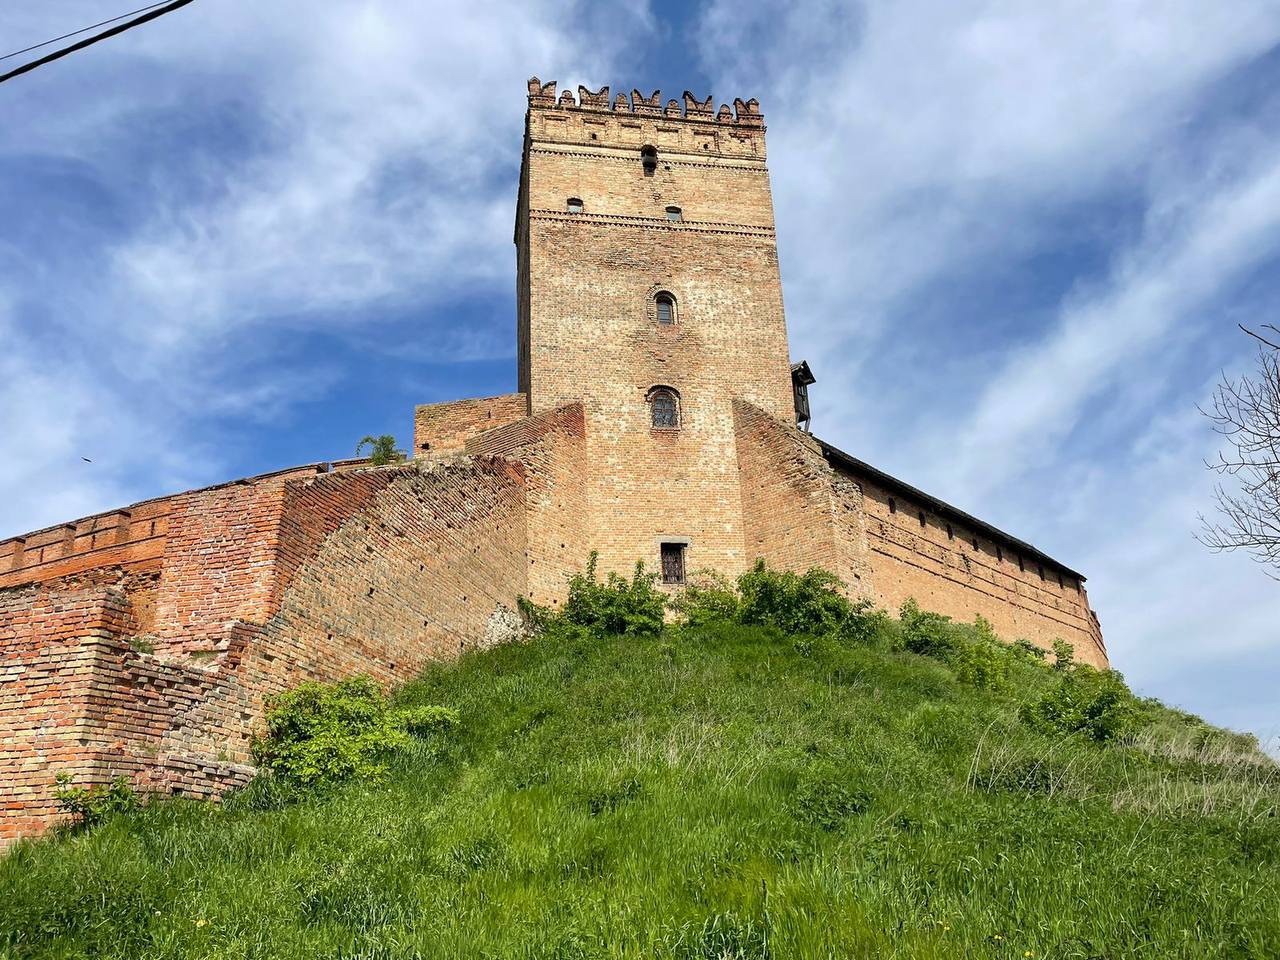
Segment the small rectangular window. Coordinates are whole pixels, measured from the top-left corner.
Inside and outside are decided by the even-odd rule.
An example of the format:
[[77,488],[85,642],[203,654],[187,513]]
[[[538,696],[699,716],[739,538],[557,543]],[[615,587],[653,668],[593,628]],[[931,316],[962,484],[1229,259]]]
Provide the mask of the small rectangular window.
[[686,545],[682,543],[661,543],[660,548],[660,554],[663,584],[685,584],[685,555]]
[[665,209],[669,221],[677,222],[682,221],[682,211],[680,207],[670,206]]
[[925,513],[922,511],[918,513],[918,519],[920,527],[924,528],[926,525],[926,518]]
[[582,213],[584,209],[583,201],[578,198],[569,198],[566,202],[566,209],[568,213],[577,214]]
[[888,506],[890,514],[896,514],[896,502],[894,498],[888,498]]

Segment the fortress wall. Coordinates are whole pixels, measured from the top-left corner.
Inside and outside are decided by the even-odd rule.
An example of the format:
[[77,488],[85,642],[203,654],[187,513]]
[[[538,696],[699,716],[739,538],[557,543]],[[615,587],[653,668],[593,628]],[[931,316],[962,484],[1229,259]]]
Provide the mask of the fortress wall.
[[163,566],[175,509],[187,509],[207,496],[234,496],[245,488],[284,483],[289,479],[328,471],[328,464],[309,464],[185,493],[149,500],[0,541],[0,589],[32,583],[48,582],[97,570],[116,568],[134,572],[159,571]]
[[584,480],[585,450],[585,417],[582,403],[574,403],[501,427],[468,441],[468,452],[499,454],[523,464],[527,469],[525,484],[527,524],[528,597],[538,604],[562,603],[567,592],[567,575],[583,568],[592,547],[588,534],[590,523]]
[[1100,631],[1079,578],[1031,556],[1011,543],[993,540],[988,533],[976,531],[939,515],[896,490],[891,492],[868,479],[843,469],[839,470],[862,485],[876,603],[894,612],[906,598],[912,597],[924,608],[970,623],[977,613],[991,621],[997,634],[1007,641],[1023,637],[1047,649],[1056,637],[1074,643],[1077,660],[1105,667],[1107,658]]
[[802,573],[815,565],[837,573],[855,595],[870,592],[870,578],[860,493],[856,485],[837,475],[822,455],[821,448],[804,434],[743,400],[736,400],[734,410],[743,517],[748,558],[763,557],[774,567]]
[[91,584],[80,589],[53,592],[34,588],[0,592],[0,845],[40,829],[56,809],[52,798],[55,771],[76,769],[83,761],[84,715],[87,708],[97,646],[127,631],[128,612],[122,589]]
[[471,399],[416,406],[414,416],[414,457],[450,456],[462,453],[466,447],[468,440],[485,431],[501,427],[527,416],[529,412],[527,395],[523,393]]
[[0,593],[0,848],[20,837],[40,833],[59,818],[54,793],[58,773],[70,774],[74,787],[88,787],[124,774],[143,789],[206,797],[247,781],[252,770],[213,759],[165,754],[158,739],[190,705],[206,700],[218,682],[216,671],[170,662],[132,648],[126,638],[137,630],[123,586],[67,582]]
[[249,743],[260,722],[265,697],[307,679],[329,680],[365,672],[386,683],[408,680],[430,660],[454,656],[471,645],[508,639],[519,627],[514,600],[527,589],[525,467],[502,459],[480,457],[316,476],[315,470],[172,497],[173,528],[164,573],[103,567],[72,578],[0,591],[0,845],[43,830],[55,820],[55,774],[68,771],[82,787],[127,774],[140,789],[209,797],[248,780]]
[[158,570],[164,550],[171,506],[169,498],[163,498],[100,514],[0,541],[0,588],[55,579],[102,567],[118,566],[134,570]]
[[[509,637],[518,596],[526,590],[525,476],[522,467],[498,458],[466,457],[448,461],[379,470],[392,480],[343,522],[298,569],[283,592],[279,610],[264,626],[263,638],[254,646],[283,664],[283,670],[254,666],[267,686],[288,687],[302,679],[334,679],[363,671],[386,683],[408,680],[430,661],[450,658],[472,647]],[[307,483],[314,496],[328,496],[368,474],[322,476]],[[309,498],[299,491],[297,510],[307,512]]]

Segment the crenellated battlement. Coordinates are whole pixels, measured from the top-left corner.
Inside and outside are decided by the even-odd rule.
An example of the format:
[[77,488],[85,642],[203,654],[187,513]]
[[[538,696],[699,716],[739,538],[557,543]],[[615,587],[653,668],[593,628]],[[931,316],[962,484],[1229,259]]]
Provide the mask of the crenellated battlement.
[[714,109],[712,96],[700,102],[689,90],[683,93],[682,100],[670,99],[663,106],[660,89],[647,96],[637,89],[633,89],[629,97],[620,91],[611,102],[609,85],[595,92],[579,84],[577,96],[567,89],[557,94],[557,81],[542,82],[535,76],[528,81],[528,98],[530,107],[583,110],[710,122],[742,127],[763,129],[764,122],[757,99],[734,99],[732,108],[727,104],[722,104],[718,111]]

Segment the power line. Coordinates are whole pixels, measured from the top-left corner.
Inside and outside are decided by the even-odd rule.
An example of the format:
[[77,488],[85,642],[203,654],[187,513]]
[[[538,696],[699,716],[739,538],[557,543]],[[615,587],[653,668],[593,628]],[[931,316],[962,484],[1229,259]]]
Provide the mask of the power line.
[[[47,55],[0,76],[0,83],[84,48],[100,41],[124,32],[134,27],[150,21],[191,3],[194,0],[175,0],[156,9],[157,5],[140,9],[151,11],[134,19]],[[47,45],[41,43],[36,47]],[[75,33],[85,32],[82,30]]]
[[149,5],[80,29],[10,53],[0,57],[1,61],[21,54],[97,28],[126,18],[162,5],[166,0]]

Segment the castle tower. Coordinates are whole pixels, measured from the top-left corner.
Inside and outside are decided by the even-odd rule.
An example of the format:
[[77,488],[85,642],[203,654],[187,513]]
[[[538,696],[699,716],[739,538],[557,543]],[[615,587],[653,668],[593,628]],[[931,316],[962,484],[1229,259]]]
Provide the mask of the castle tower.
[[718,109],[685,93],[683,104],[633,92],[610,103],[609,90],[555,93],[555,83],[531,80],[516,223],[519,383],[533,414],[582,400],[586,415],[588,527],[605,569],[627,569],[636,559],[737,572],[746,562],[732,403],[738,397],[789,423],[795,415],[762,117],[755,99]]

